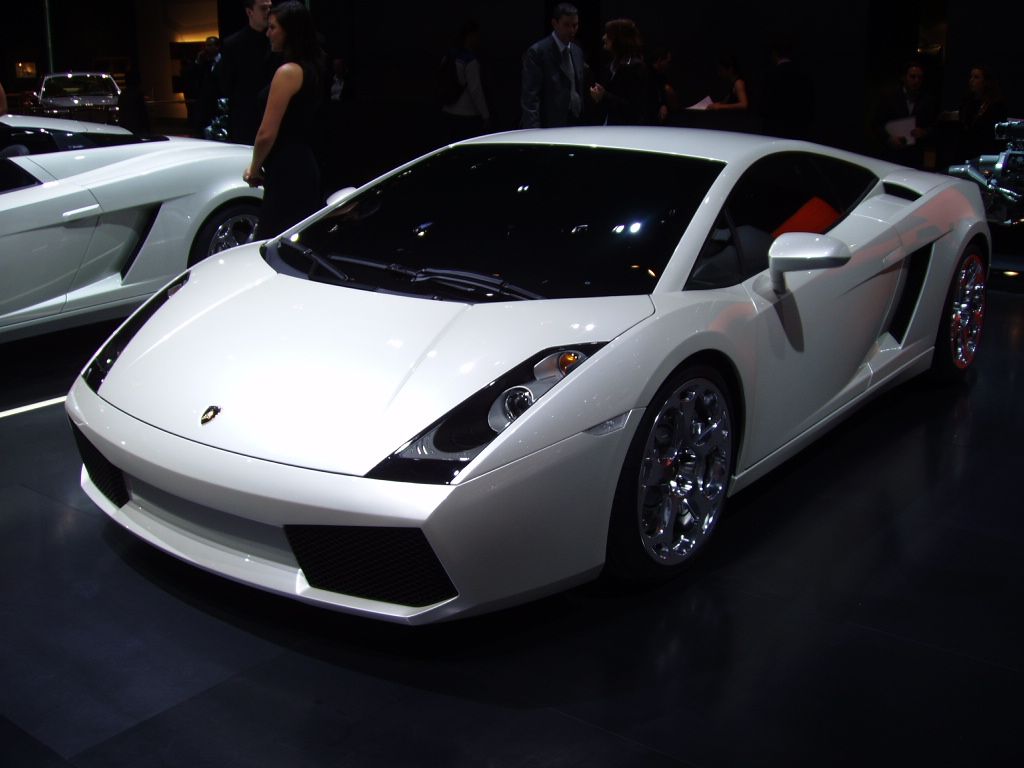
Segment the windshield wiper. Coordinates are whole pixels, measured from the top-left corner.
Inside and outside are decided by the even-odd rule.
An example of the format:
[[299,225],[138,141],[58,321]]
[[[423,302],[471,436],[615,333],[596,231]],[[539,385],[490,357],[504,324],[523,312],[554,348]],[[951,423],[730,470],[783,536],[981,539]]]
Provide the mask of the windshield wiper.
[[350,282],[349,276],[345,273],[337,268],[326,259],[317,254],[313,249],[285,239],[279,242],[279,245],[287,245],[292,249],[300,253],[311,261],[312,265],[306,276],[312,279],[312,276],[318,266],[328,272],[341,282],[345,283]]
[[424,268],[418,271],[413,282],[431,281],[438,281],[458,287],[464,286],[476,289],[492,290],[503,295],[524,300],[538,300],[546,297],[508,282],[499,278],[474,272],[459,270],[431,268]]
[[417,269],[394,263],[385,263],[357,257],[331,253],[328,258],[333,261],[380,270],[408,278],[413,283],[436,282],[456,289],[476,291],[483,290],[522,300],[539,300],[545,297],[496,277],[469,271],[437,268],[423,268]]

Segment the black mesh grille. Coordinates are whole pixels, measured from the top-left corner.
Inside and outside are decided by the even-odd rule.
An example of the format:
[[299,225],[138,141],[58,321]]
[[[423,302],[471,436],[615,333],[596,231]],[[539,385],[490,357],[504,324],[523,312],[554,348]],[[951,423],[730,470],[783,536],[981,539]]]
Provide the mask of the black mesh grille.
[[906,281],[891,321],[889,331],[898,342],[902,344],[922,291],[931,256],[932,246],[928,245],[915,251],[907,256],[908,267]]
[[426,606],[454,597],[457,592],[421,530],[416,528],[327,526],[301,526],[284,526],[289,543],[310,585],[317,588],[367,599],[415,607]]
[[71,426],[82,459],[90,478],[103,495],[119,508],[129,501],[129,496],[122,472],[105,458],[85,437],[72,422]]

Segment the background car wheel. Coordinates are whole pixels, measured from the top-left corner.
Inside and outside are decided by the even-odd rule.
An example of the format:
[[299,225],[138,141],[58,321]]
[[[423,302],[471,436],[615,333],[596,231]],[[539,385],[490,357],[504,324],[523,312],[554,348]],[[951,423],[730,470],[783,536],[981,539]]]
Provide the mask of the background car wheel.
[[931,371],[937,379],[946,381],[963,379],[972,366],[978,351],[983,328],[986,305],[986,290],[988,271],[986,260],[980,248],[973,244],[966,249],[955,269],[940,321]]
[[257,203],[239,202],[224,207],[215,212],[203,225],[193,243],[188,260],[189,267],[213,254],[248,242],[253,239],[258,221],[259,206]]
[[683,369],[662,386],[648,409],[632,442],[619,480],[610,524],[606,573],[614,578],[630,581],[666,577],[678,572],[705,544],[713,532],[725,504],[736,448],[731,397],[728,387],[716,369],[697,364]]

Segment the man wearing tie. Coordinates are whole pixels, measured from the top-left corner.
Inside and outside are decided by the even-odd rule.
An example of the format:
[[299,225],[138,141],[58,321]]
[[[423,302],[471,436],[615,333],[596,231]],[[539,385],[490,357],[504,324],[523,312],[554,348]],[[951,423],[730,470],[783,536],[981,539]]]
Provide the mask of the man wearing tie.
[[555,127],[579,124],[583,113],[585,85],[585,65],[582,50],[573,42],[579,26],[578,10],[570,3],[557,3],[554,8],[551,21],[553,32],[530,47],[523,58],[521,105],[522,111],[521,128]]

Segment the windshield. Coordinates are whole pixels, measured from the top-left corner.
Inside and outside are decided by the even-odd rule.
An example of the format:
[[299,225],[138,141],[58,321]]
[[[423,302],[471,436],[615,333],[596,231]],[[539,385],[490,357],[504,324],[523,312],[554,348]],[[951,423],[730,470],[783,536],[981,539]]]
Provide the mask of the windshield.
[[623,150],[554,146],[477,145],[446,149],[375,185],[300,232],[289,245],[275,250],[271,262],[291,274],[372,290],[384,290],[468,301],[587,297],[651,293],[698,206],[724,165],[715,161]]
[[97,75],[58,75],[60,76],[49,77],[44,81],[41,96],[45,98],[96,96],[117,96],[117,90],[115,82],[109,76]]

